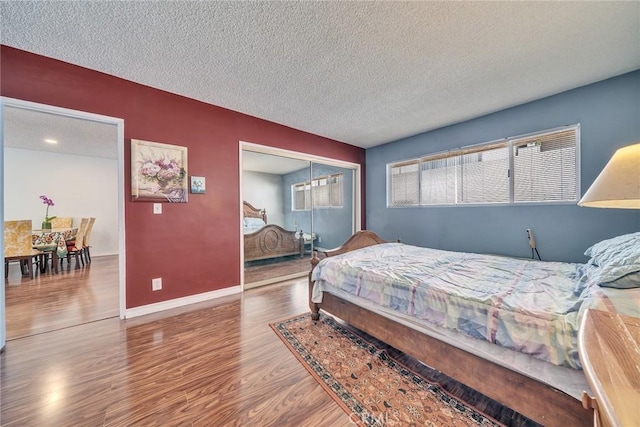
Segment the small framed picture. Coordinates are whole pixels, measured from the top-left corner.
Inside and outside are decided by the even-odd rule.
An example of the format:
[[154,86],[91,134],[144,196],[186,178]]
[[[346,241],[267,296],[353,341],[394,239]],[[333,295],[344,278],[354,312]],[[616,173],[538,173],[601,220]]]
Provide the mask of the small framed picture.
[[190,189],[191,193],[196,194],[204,194],[205,192],[205,177],[194,176],[190,176]]

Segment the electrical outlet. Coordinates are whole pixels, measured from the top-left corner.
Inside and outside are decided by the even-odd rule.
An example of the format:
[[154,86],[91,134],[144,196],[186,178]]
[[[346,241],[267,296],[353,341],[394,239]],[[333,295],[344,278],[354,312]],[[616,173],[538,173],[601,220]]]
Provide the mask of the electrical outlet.
[[154,203],[153,206],[153,213],[156,214],[162,214],[162,204],[160,203]]
[[155,278],[153,279],[152,280],[152,290],[154,291],[161,290],[162,288],[162,278]]

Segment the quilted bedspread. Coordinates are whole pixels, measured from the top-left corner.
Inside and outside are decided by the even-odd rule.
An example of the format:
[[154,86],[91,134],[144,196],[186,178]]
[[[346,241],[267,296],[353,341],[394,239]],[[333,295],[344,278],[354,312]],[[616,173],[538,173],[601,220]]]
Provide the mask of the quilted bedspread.
[[540,261],[430,249],[397,243],[386,243],[323,259],[313,271],[312,280],[316,281],[313,298],[314,302],[321,302],[322,293],[336,287],[346,292],[421,320],[503,346],[555,364],[579,369],[581,367],[577,347],[577,333],[581,311],[588,307],[595,287],[587,283],[583,264]]

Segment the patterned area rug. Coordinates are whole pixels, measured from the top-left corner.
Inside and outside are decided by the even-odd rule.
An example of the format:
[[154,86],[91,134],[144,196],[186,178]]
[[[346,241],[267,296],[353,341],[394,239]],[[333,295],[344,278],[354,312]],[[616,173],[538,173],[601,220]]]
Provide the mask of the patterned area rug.
[[[453,380],[432,382],[430,377],[436,377],[439,373],[402,354],[358,330],[340,323],[330,316],[321,315],[319,322],[312,321],[308,313],[270,325],[292,352],[357,425],[368,426],[532,426],[537,424],[456,382],[458,387],[450,388]],[[464,393],[456,393],[474,403],[475,407],[450,393],[448,390],[463,389]]]

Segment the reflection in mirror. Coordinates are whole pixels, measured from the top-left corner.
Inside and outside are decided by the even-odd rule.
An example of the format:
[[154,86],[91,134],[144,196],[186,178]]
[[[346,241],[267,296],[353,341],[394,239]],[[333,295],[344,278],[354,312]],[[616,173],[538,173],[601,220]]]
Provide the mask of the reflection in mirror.
[[286,213],[291,210],[291,191],[287,181],[287,176],[304,175],[308,180],[310,172],[310,162],[293,158],[244,150],[242,156],[243,237],[244,257],[244,279],[245,289],[305,275],[309,270],[309,261],[305,253],[300,231],[303,223],[310,224],[311,212],[307,210],[298,218],[290,218]]
[[284,215],[285,209],[285,197],[289,196],[283,182],[284,177],[294,172],[309,175],[309,168],[310,162],[291,158],[268,154],[253,152],[244,150],[243,155],[243,199],[255,207],[266,210],[270,224],[276,224],[286,229],[293,229],[295,224],[286,223]]
[[[341,245],[355,230],[355,169],[342,167],[288,157],[245,150],[242,155],[243,176],[242,191],[244,203],[243,213],[244,277],[245,289],[306,275],[310,271],[309,259],[314,249],[328,249]],[[296,240],[291,243],[292,234]]]
[[347,240],[354,232],[354,205],[353,201],[354,181],[354,170],[320,163],[312,163],[311,169],[312,173],[311,188],[313,233],[306,243],[321,250],[331,249],[339,246]]

